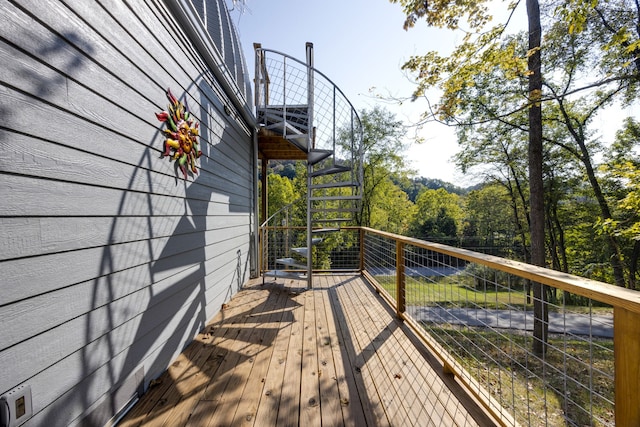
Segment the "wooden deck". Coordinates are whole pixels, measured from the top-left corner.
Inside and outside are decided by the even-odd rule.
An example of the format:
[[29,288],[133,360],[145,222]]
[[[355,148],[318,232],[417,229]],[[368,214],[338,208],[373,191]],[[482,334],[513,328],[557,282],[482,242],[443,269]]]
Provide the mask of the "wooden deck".
[[230,426],[245,425],[268,426],[457,426],[494,425],[462,391],[453,378],[442,374],[442,369],[431,355],[415,341],[411,334],[360,275],[316,275],[313,290],[299,288],[305,283],[282,279],[262,285],[261,281],[252,282],[236,295],[165,373],[158,379],[118,426]]

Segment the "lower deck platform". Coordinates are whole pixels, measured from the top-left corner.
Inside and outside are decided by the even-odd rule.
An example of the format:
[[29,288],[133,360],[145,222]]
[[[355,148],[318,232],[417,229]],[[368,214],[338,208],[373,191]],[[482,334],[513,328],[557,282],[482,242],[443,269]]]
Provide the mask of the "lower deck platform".
[[305,426],[483,426],[494,424],[451,376],[444,375],[436,359],[428,353],[365,279],[358,275],[315,275],[313,289],[307,291],[305,282],[279,279],[262,285],[262,279],[251,282],[233,298],[163,375],[156,380],[118,426]]

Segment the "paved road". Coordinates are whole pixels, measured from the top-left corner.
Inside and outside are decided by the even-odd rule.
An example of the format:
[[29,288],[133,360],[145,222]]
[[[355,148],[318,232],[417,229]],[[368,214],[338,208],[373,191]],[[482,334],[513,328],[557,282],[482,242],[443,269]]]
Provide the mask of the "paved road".
[[[526,330],[533,331],[533,313],[529,311],[503,310],[492,309],[452,308],[407,306],[407,311],[415,320],[430,322],[460,324],[470,326]],[[604,337],[613,337],[613,315],[591,315],[549,312],[549,333],[562,333],[567,332],[577,335]]]

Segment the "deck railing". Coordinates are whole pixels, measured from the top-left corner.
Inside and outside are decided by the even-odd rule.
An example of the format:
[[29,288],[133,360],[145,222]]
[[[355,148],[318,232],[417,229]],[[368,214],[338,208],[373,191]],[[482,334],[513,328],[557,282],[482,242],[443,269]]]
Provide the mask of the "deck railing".
[[[640,405],[636,402],[640,391],[640,293],[587,279],[527,264],[366,228],[346,227],[334,239],[331,248],[322,252],[322,245],[318,246],[314,265],[319,270],[358,269],[373,283],[398,314],[440,359],[445,373],[454,375],[503,425],[640,426]],[[535,300],[531,289],[536,283],[544,286],[545,292],[541,302],[549,320],[536,320],[532,312]],[[539,340],[533,333],[535,322],[542,322],[548,334],[541,351],[533,352],[534,341]],[[262,232],[286,234],[284,227],[273,227]]]

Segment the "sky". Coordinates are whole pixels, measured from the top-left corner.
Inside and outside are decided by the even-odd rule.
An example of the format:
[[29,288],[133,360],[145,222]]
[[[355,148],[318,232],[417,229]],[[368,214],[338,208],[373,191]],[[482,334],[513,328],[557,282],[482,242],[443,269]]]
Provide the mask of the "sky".
[[[401,6],[385,0],[246,0],[244,7],[236,6],[231,15],[238,31],[250,73],[253,77],[253,42],[261,43],[262,47],[279,51],[305,61],[305,42],[312,42],[314,46],[314,65],[343,91],[358,111],[380,105],[394,113],[397,119],[409,124],[417,122],[426,108],[426,101],[389,102],[390,98],[408,98],[415,87],[412,76],[401,70],[401,66],[413,55],[422,55],[433,49],[447,55],[462,36],[447,30],[430,28],[423,22],[418,22],[415,27],[407,31],[403,30],[404,16]],[[411,129],[407,132],[405,157],[418,176],[440,179],[461,186],[474,184],[473,179],[456,170],[452,157],[458,150],[454,129],[441,124],[431,123],[422,128],[418,136],[425,140],[420,144],[415,144],[415,130]],[[518,10],[518,17],[512,21],[511,30],[526,29],[526,11]],[[605,116],[599,120],[604,131],[617,128],[611,124],[622,117],[619,113],[615,116]],[[494,16],[505,11],[495,10]],[[432,101],[438,101],[434,91]]]
[[[425,107],[423,103],[406,101],[402,105],[380,99],[376,96],[405,98],[411,95],[415,85],[401,68],[402,64],[412,56],[436,49],[452,49],[455,38],[451,35],[447,36],[422,24],[408,31],[403,30],[404,15],[400,6],[384,0],[246,0],[246,8],[231,11],[249,67],[249,74],[253,76],[253,42],[261,43],[262,47],[279,51],[305,61],[305,42],[313,42],[315,68],[325,74],[343,91],[357,110],[370,109],[378,103],[395,114],[397,119],[409,124],[417,121]],[[464,177],[456,173],[450,159],[458,149],[453,129],[435,124],[426,128],[420,135],[426,141],[418,146],[410,143],[415,133],[412,129],[407,134],[407,150],[405,154],[411,168],[417,170],[417,176],[440,179],[454,183]]]

